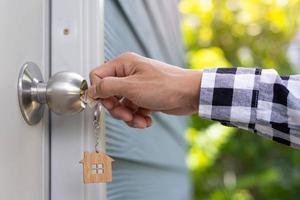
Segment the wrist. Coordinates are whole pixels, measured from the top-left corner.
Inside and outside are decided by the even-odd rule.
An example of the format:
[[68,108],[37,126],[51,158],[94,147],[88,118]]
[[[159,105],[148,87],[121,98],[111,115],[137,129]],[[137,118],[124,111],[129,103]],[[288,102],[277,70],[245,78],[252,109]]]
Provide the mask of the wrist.
[[185,86],[187,94],[186,94],[188,98],[187,97],[188,102],[187,103],[192,113],[197,113],[199,108],[199,101],[201,84],[202,74],[202,70],[186,70],[185,80],[186,84],[186,86]]

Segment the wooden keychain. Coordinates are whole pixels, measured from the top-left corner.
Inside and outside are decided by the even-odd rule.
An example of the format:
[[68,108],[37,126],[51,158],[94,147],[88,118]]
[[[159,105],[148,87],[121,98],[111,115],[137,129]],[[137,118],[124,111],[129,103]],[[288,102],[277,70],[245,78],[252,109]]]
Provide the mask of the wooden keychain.
[[96,102],[96,106],[94,101],[90,98],[86,94],[83,100],[83,102],[89,105],[89,107],[95,107],[93,122],[93,128],[96,138],[95,151],[91,152],[84,152],[84,158],[79,162],[84,165],[83,166],[83,179],[85,184],[94,183],[100,183],[111,182],[112,180],[112,163],[113,159],[106,154],[100,151],[99,152],[100,138],[102,131],[104,120],[102,120],[103,112],[103,108],[100,102]]

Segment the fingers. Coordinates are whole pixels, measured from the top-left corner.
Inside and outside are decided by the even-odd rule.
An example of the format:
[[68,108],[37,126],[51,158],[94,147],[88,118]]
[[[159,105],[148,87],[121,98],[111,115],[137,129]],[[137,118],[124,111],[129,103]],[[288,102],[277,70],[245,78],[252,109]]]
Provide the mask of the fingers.
[[149,109],[139,108],[135,113],[133,116],[133,117],[132,121],[126,123],[130,126],[136,128],[147,128],[151,126],[152,124],[151,111],[147,110]]
[[139,108],[137,112],[136,113],[146,116],[147,116],[151,115],[151,111],[148,109],[143,108]]
[[118,65],[115,60],[113,60],[108,62],[107,62],[92,70],[89,75],[90,77],[90,81],[92,85],[96,83],[100,80],[106,77],[113,76],[111,77],[115,77],[116,75],[116,68]]
[[101,102],[103,106],[109,110],[110,110],[114,107],[119,104],[119,100],[115,97],[110,97],[106,99],[102,99]]
[[134,53],[128,52],[122,54],[116,58],[101,65],[90,72],[90,81],[92,85],[96,83],[100,80],[106,77],[124,77],[129,75],[133,73],[134,66],[132,66],[132,64],[139,56]]
[[126,96],[126,91],[128,91],[129,84],[126,82],[125,78],[111,77],[105,77],[107,78],[99,79],[97,82],[97,83],[88,88],[88,95],[93,98],[95,99],[100,98],[106,98],[114,96]]
[[130,126],[134,128],[141,128],[141,129],[149,127],[152,125],[152,119],[149,115],[145,115],[134,113],[129,109],[123,106],[116,106],[116,107],[112,109],[109,111],[112,116],[117,119],[122,120]]
[[139,108],[138,106],[133,103],[133,102],[126,98],[123,98],[119,101],[127,107],[130,108],[133,113],[137,112]]
[[141,108],[135,105],[127,99],[118,100],[116,97],[111,97],[106,99],[102,99],[101,101],[104,107],[109,111],[112,116],[113,117],[117,119],[122,120],[128,124],[126,125],[128,125],[135,128],[146,128],[151,126],[152,124],[151,111],[147,109]]
[[[136,128],[145,128],[151,126],[152,120],[150,116],[151,112],[146,109],[140,108],[127,99],[130,94],[131,88],[133,87],[131,83],[132,82],[129,76],[135,74],[138,70],[136,66],[137,62],[141,57],[136,54],[132,53],[125,53],[93,70],[90,74],[91,87],[88,88],[88,95],[95,99],[101,99],[102,103],[108,110],[114,118],[119,119],[125,121],[129,125]],[[123,97],[120,101],[118,97]]]
[[152,120],[150,116],[145,116],[137,114],[135,116],[134,114],[132,121],[128,122],[126,122],[128,126],[135,128],[141,128],[141,129],[149,127],[152,125]]
[[115,118],[118,119],[122,120],[126,122],[129,122],[133,120],[133,112],[132,114],[131,110],[124,106],[120,105],[118,106],[117,106],[110,110],[111,115]]

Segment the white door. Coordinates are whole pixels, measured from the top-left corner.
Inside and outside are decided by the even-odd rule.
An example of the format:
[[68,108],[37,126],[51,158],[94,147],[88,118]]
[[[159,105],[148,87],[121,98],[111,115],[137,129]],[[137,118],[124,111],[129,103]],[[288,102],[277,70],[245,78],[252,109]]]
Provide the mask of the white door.
[[77,72],[87,79],[90,69],[103,62],[103,0],[28,0],[24,1],[16,0],[0,0],[0,88],[2,92],[1,98],[0,133],[0,200],[70,200],[86,200],[105,199],[105,184],[84,185],[82,178],[82,166],[78,163],[82,158],[84,151],[92,151],[95,140],[91,126],[92,113],[86,111],[74,116],[58,116],[54,114],[49,114],[46,109],[43,118],[37,125],[29,126],[23,118],[19,108],[17,90],[18,74],[23,64],[28,61],[36,63],[39,67],[45,80],[50,76],[59,71],[68,71]]
[[[52,0],[51,15],[51,58],[52,74],[61,71],[71,71],[80,74],[87,80],[91,69],[103,62],[103,29],[104,25],[103,20],[104,15],[103,10],[104,0]],[[83,185],[82,165],[78,163],[83,157],[83,151],[94,151],[95,137],[92,128],[92,111],[85,110],[78,115],[65,117],[59,116],[52,114],[51,121],[51,199],[56,200],[105,200],[105,184],[99,184]],[[102,145],[103,150],[105,145]]]
[[44,77],[48,77],[49,67],[49,6],[47,0],[28,0],[24,1],[16,0],[0,0],[0,89],[2,92],[0,103],[1,107],[0,122],[0,200],[49,200],[49,138],[47,112],[39,124],[35,126],[29,126],[23,119],[19,108],[17,90],[17,83],[19,71],[23,63],[28,61],[32,61],[39,65]]

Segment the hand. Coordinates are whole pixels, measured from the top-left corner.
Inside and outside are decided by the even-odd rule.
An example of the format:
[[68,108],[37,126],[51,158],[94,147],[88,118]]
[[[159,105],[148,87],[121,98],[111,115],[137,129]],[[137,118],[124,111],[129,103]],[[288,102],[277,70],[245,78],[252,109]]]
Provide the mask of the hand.
[[169,114],[180,115],[185,115],[197,112],[198,106],[200,87],[202,72],[198,71],[184,69],[173,66],[151,59],[143,57],[133,53],[126,53],[94,69],[90,74],[91,86],[88,90],[88,95],[95,99],[100,99],[102,103],[111,114],[115,118],[125,121],[129,126],[137,128],[145,128],[151,126],[152,121],[151,116],[151,112],[158,111]]

